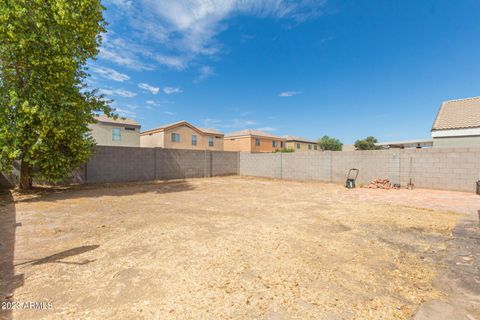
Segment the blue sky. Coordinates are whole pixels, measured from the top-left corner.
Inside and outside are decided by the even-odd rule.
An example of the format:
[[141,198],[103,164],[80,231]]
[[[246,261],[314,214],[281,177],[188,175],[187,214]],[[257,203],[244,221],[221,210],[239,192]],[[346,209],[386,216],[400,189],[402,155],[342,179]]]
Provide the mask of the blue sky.
[[347,144],[371,134],[382,141],[424,138],[430,137],[430,129],[440,103],[444,100],[480,95],[480,1],[404,0],[298,1],[276,0],[104,0],[105,17],[109,25],[98,59],[89,63],[91,77],[88,83],[109,97],[120,115],[134,118],[141,123],[143,130],[179,120],[186,120],[201,127],[211,127],[227,132],[250,128],[264,130],[280,135],[286,134],[315,139],[324,135],[335,136]]

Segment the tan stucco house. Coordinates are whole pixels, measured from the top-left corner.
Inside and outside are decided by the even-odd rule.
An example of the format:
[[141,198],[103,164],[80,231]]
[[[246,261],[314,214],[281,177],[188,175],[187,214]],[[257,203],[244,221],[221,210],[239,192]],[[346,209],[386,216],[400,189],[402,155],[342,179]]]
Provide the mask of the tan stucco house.
[[248,130],[244,130],[230,133],[225,135],[224,146],[225,151],[257,152],[273,152],[278,151],[285,148],[286,140],[285,138],[269,134],[259,130],[246,129]]
[[453,100],[443,102],[438,112],[431,131],[433,142],[433,147],[480,147],[480,97],[468,98]]
[[118,118],[116,119],[108,117],[104,115],[95,116],[95,123],[88,125],[91,131],[91,135],[94,139],[97,145],[112,146],[117,146],[140,147],[140,133],[141,125],[134,120],[125,118]]
[[184,120],[181,121],[164,125],[157,128],[142,132],[140,138],[140,143],[142,147],[155,147],[175,149],[209,150],[216,151],[222,151],[224,148],[224,134],[216,130],[212,129],[200,128],[193,125]]
[[302,137],[286,135],[287,136],[283,136],[286,140],[286,148],[289,149],[296,151],[294,152],[315,151],[321,151],[321,150],[318,145],[317,142],[303,138]]

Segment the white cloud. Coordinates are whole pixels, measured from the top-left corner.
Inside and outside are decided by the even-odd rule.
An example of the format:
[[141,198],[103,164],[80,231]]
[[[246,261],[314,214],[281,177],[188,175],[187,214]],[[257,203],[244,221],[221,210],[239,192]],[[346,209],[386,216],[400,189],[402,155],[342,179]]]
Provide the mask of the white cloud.
[[121,89],[116,89],[115,91],[114,89],[114,94],[119,96],[126,97],[134,97],[138,94],[127,90]]
[[171,116],[176,114],[176,113],[168,111],[167,111],[162,112],[166,115],[167,115]]
[[148,49],[129,40],[117,37],[113,31],[107,34],[103,34],[103,43],[98,56],[101,59],[107,60],[116,64],[136,71],[153,70],[154,68],[151,64],[144,61],[147,58],[152,54]]
[[136,113],[131,110],[128,110],[120,108],[115,108],[115,114],[116,112],[119,116],[126,117],[134,118],[136,117]]
[[153,100],[148,100],[147,99],[146,104],[153,105],[154,106],[158,104]]
[[198,69],[199,74],[195,80],[197,83],[202,81],[216,74],[213,68],[209,66],[203,66]]
[[182,91],[183,90],[179,87],[170,87],[168,86],[163,88],[164,93],[168,95],[176,93],[181,93]]
[[146,83],[140,83],[139,82],[138,87],[146,91],[148,91],[152,94],[155,95],[159,93],[160,89],[159,87],[155,87],[150,85]]
[[166,66],[172,69],[180,70],[184,70],[187,66],[188,58],[185,58],[177,56],[160,55],[156,55],[153,60],[155,60],[161,64]]
[[115,81],[121,82],[131,79],[128,75],[121,73],[113,69],[105,67],[91,67],[91,69],[94,73],[98,74],[107,79]]
[[258,124],[257,122],[253,120],[241,119],[233,119],[226,121],[225,121],[218,119],[217,119],[208,118],[203,120],[204,124],[206,127],[219,128],[244,128],[256,125]]
[[99,93],[104,95],[113,96],[118,96],[132,98],[130,97],[134,97],[138,94],[127,90],[121,89],[110,89],[102,88],[104,89],[99,89]]
[[291,21],[298,23],[320,15],[324,4],[326,0],[303,0],[299,1],[283,0],[146,0],[131,1],[122,0],[105,0],[107,4],[111,4],[118,8],[118,14],[124,14],[126,19],[119,20],[122,24],[126,22],[136,35],[141,38],[161,45],[161,49],[154,53],[148,52],[141,52],[136,55],[128,54],[136,50],[127,47],[126,50],[106,46],[101,52],[101,56],[109,58],[117,63],[139,69],[147,67],[138,58],[138,54],[174,69],[183,70],[199,55],[208,56],[218,54],[222,48],[222,44],[217,40],[217,35],[228,28],[227,20],[237,15],[248,15],[262,18],[269,17]]
[[278,129],[271,127],[261,127],[256,130],[265,131],[275,131]]
[[280,97],[290,97],[301,94],[303,92],[299,91],[284,91],[286,92],[282,92],[277,95]]

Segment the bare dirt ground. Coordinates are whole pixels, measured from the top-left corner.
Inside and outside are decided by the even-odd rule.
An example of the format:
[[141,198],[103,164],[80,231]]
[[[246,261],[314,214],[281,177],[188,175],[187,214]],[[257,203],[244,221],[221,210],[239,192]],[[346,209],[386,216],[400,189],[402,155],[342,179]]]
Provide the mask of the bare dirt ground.
[[[0,204],[0,281],[0,297],[11,302],[51,302],[51,309],[3,311],[2,317],[8,319],[317,319],[407,319],[413,316],[422,303],[432,300],[441,301],[447,294],[433,286],[434,279],[445,269],[444,260],[453,229],[460,214],[444,210],[455,209],[458,201],[461,213],[479,204],[478,199],[466,194],[422,191],[347,190],[338,185],[280,181],[235,177],[166,182],[83,187],[26,196],[5,196]],[[431,200],[444,199],[441,206]]]

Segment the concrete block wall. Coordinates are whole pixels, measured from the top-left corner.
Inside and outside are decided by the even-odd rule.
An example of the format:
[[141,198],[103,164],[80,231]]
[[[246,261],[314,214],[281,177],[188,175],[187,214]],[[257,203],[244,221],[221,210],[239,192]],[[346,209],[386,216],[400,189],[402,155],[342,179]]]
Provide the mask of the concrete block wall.
[[155,149],[151,148],[125,147],[109,146],[96,146],[93,155],[84,167],[85,182],[92,183],[117,182],[138,181],[155,179]]
[[344,183],[349,169],[354,168],[359,168],[358,184],[365,184],[376,178],[387,178],[393,183],[399,183],[403,186],[407,185],[411,179],[416,187],[474,192],[476,188],[476,181],[480,179],[480,148],[432,148],[428,149],[398,149],[367,151],[352,151],[313,153],[292,153],[258,154],[240,153],[240,175],[285,179],[304,180],[315,180],[329,182]]
[[417,187],[443,189],[466,191],[475,191],[476,185],[476,181],[480,179],[480,148],[434,148],[430,149],[410,150],[403,150],[400,155],[401,163],[399,175],[401,183],[405,185],[411,180]]
[[191,150],[167,149],[162,149],[156,148],[156,179],[169,179],[186,178],[207,177],[211,176],[210,167],[210,152]]
[[301,152],[297,153],[285,153],[281,154],[282,166],[282,178],[293,180],[297,179],[304,180],[311,180],[330,181],[331,177],[331,170],[332,152],[325,152],[321,153],[317,152]]
[[237,175],[239,171],[239,152],[210,152],[211,161],[210,162],[210,168],[211,176]]
[[344,183],[346,179],[349,169],[354,168],[359,169],[357,184],[365,184],[378,177],[387,178],[392,178],[392,174],[390,171],[390,159],[392,155],[390,150],[382,150],[380,151],[358,151],[332,152],[332,182]]
[[282,153],[252,153],[240,152],[240,162],[239,171],[240,175],[273,178],[282,179]]
[[97,146],[93,155],[89,161],[80,170],[79,175],[85,177],[83,182],[92,183],[142,181],[160,179],[169,179],[190,178],[207,177],[221,175],[234,175],[238,174],[239,161],[238,153],[234,152],[187,150],[152,148],[126,147]]

